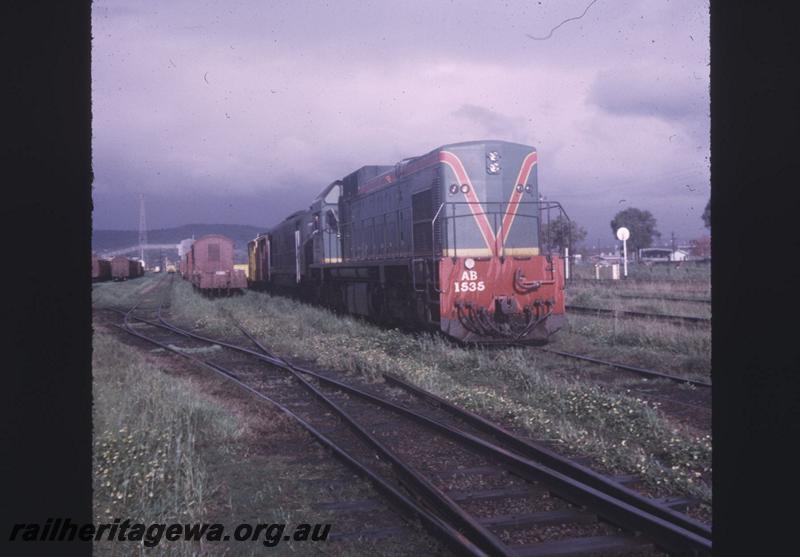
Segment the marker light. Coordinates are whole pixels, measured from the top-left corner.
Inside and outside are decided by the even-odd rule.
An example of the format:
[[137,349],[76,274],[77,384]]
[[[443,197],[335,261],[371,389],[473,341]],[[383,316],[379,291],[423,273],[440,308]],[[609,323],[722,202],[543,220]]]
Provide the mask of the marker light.
[[522,184],[517,184],[516,186],[516,190],[518,193],[522,193],[524,188]]
[[467,183],[461,185],[461,192],[465,194],[469,192],[470,191],[470,187]]
[[533,192],[533,186],[530,184],[526,184],[524,189],[529,194]]
[[454,183],[450,185],[449,190],[451,194],[455,194],[459,191],[459,187],[458,184]]
[[496,174],[500,172],[501,167],[499,162],[501,155],[496,151],[491,151],[486,154],[487,160],[487,173],[492,174]]
[[469,270],[473,269],[475,265],[475,261],[472,258],[468,258],[464,260],[464,264],[465,268]]

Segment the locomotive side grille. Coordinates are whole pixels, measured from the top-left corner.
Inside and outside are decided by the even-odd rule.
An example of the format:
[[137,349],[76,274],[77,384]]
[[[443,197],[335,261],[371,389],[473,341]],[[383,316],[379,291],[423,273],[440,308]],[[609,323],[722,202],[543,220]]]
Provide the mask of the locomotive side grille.
[[[442,201],[441,181],[438,172],[432,183],[431,190],[431,200],[432,204],[431,209],[431,216],[429,220],[431,220],[441,205]],[[442,220],[438,219],[433,228],[433,256],[442,256]]]
[[432,188],[412,195],[413,240],[414,250],[414,255],[426,255],[432,253],[431,224],[433,216],[433,209]]

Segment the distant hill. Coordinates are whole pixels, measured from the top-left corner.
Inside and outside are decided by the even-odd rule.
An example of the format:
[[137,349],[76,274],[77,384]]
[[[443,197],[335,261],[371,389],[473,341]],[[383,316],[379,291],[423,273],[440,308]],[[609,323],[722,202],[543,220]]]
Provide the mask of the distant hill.
[[[147,230],[148,244],[177,244],[182,240],[193,237],[196,239],[207,234],[221,234],[230,238],[234,241],[237,261],[246,260],[245,256],[247,243],[259,233],[265,230],[260,227],[245,225],[215,224],[190,224],[172,228]],[[138,244],[138,230],[107,230],[95,229],[92,233],[92,249],[97,253],[124,248]]]

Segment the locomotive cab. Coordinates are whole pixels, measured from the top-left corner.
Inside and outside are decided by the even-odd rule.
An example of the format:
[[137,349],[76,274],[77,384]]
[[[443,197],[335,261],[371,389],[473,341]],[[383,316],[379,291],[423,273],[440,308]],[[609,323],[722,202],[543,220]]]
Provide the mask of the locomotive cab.
[[458,338],[483,342],[544,341],[565,324],[563,260],[556,254],[542,254],[540,235],[543,219],[549,220],[553,211],[566,217],[559,203],[539,201],[538,196],[538,153],[531,147],[512,143],[487,141],[444,146],[439,153],[442,188],[442,199],[431,222],[431,241],[438,268],[438,284],[430,285],[440,296],[440,327],[445,333]]
[[312,243],[313,255],[308,264],[320,263],[328,264],[341,262],[341,251],[339,227],[339,202],[342,195],[343,182],[338,180],[328,185],[315,199],[311,206],[311,213]]

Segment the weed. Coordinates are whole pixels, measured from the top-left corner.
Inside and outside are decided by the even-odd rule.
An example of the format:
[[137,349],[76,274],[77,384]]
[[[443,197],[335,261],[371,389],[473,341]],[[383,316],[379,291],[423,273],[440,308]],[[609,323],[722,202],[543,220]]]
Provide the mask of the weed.
[[[461,348],[441,337],[383,329],[349,317],[336,316],[327,310],[251,291],[235,299],[206,300],[196,295],[187,283],[180,283],[173,289],[173,317],[186,325],[202,322],[207,331],[217,334],[239,334],[231,324],[231,316],[273,350],[285,356],[312,360],[320,366],[359,376],[370,381],[378,381],[383,373],[390,372],[470,409],[496,417],[509,417],[533,436],[556,440],[571,450],[595,457],[613,470],[624,472],[641,472],[649,483],[684,492],[710,503],[710,488],[700,478],[711,469],[711,439],[674,424],[658,410],[658,403],[649,403],[630,394],[610,392],[596,385],[564,379],[563,365],[534,351],[518,349]],[[635,331],[620,323],[610,337],[619,345],[630,342],[647,349],[654,341],[634,337]],[[596,323],[578,321],[572,329],[593,329],[609,337]],[[701,343],[697,350],[709,348]]]

